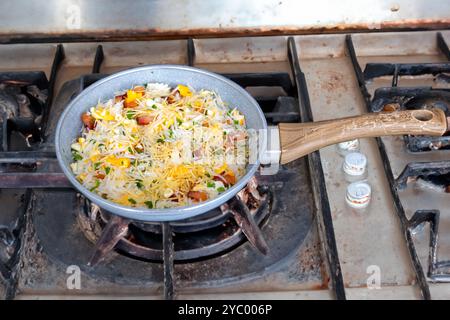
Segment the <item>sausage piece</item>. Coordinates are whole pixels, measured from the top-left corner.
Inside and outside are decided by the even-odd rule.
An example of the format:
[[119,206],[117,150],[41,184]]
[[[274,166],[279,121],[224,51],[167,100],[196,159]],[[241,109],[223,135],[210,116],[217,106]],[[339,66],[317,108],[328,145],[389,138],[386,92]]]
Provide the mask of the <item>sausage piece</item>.
[[147,125],[153,121],[155,117],[153,116],[147,115],[137,116],[136,120],[139,125]]
[[81,119],[83,123],[87,128],[91,130],[95,128],[95,118],[87,113],[83,113],[81,116]]

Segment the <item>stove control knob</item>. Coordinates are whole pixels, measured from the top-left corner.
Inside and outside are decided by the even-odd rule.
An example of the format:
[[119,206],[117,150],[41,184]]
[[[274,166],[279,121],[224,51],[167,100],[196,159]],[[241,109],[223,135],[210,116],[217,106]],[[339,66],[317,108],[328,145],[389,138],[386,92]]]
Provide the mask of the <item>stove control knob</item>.
[[371,194],[372,190],[369,184],[364,182],[355,182],[348,185],[347,188],[346,198],[346,202],[351,208],[356,209],[363,209],[367,208],[370,202],[371,198]]

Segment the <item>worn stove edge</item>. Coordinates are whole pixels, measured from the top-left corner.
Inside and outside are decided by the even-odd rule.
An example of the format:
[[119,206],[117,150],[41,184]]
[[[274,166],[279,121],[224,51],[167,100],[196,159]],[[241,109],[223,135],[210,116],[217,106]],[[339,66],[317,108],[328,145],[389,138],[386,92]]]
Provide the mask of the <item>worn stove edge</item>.
[[[318,229],[321,240],[323,254],[325,257],[327,272],[330,278],[330,285],[333,290],[335,299],[341,300],[345,300],[346,296],[342,272],[340,264],[330,207],[327,194],[327,190],[319,152],[317,151],[307,156],[310,175],[316,206],[316,213],[318,221]],[[288,51],[288,57],[297,88],[301,121],[304,122],[313,121],[312,111],[310,103],[309,95],[305,76],[301,69],[295,41],[293,37],[289,37],[287,41]]]
[[0,33],[0,44],[37,43],[43,43],[109,41],[136,41],[159,40],[170,40],[194,38],[219,38],[258,36],[299,35],[318,34],[366,33],[405,31],[419,31],[445,29],[450,29],[450,19],[406,19],[399,21],[383,21],[376,25],[365,23],[341,24],[333,24],[321,26],[307,26],[303,27],[293,26],[242,27],[220,28],[167,29],[151,28],[145,29],[103,30],[97,31],[30,33]]

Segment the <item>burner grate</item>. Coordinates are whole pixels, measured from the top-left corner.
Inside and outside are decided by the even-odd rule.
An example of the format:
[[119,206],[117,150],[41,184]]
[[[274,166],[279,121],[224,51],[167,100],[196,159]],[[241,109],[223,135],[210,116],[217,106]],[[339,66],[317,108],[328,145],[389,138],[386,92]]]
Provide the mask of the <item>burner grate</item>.
[[[256,193],[256,180],[254,177],[252,182],[233,199],[219,209],[209,212],[210,217],[204,219],[198,218],[193,221],[170,222],[171,231],[174,235],[173,242],[174,249],[173,256],[174,261],[188,261],[225,253],[243,241],[245,236],[252,245],[263,254],[267,254],[269,250],[258,226],[265,220],[270,212],[273,193],[266,188],[263,194]],[[121,218],[103,211],[93,204],[80,205],[78,221],[82,224],[84,233],[88,233],[87,237],[96,242],[96,248],[89,264],[94,266],[101,262],[114,248],[131,257],[152,261],[164,261],[164,228],[162,223],[142,223]],[[91,236],[99,233],[98,230],[102,230],[100,237]],[[84,197],[80,197],[81,201],[89,202]]]
[[[441,104],[437,107],[447,107],[448,90],[434,89],[427,87],[405,88],[397,87],[398,76],[405,75],[417,75],[427,73],[436,75],[441,74],[446,74],[450,68],[450,63],[436,64],[368,64],[364,72],[363,72],[357,58],[351,35],[346,35],[346,49],[350,57],[359,87],[368,111],[377,112],[386,108],[390,111],[403,108],[408,108],[408,103],[419,97],[445,97],[445,99],[438,99],[434,101],[444,101],[445,105]],[[415,227],[423,222],[429,222],[431,227],[429,269],[429,275],[431,279],[440,265],[437,261],[436,253],[439,213],[434,210],[417,210],[411,219],[407,217],[398,192],[405,187],[409,176],[414,175],[428,175],[438,173],[448,167],[448,162],[414,163],[408,164],[402,173],[395,179],[387,152],[382,138],[376,138],[377,145],[380,153],[394,203],[395,210],[398,216],[410,255],[416,276],[423,298],[427,300],[431,299],[430,289],[425,274],[421,265],[413,239],[413,231]],[[372,97],[367,88],[367,82],[375,77],[384,75],[393,75],[392,87],[377,89]],[[405,137],[406,143],[413,152],[417,146],[433,146],[435,141],[430,140],[430,137],[413,137]],[[449,49],[441,34],[437,32],[437,43],[441,51],[449,58]],[[410,108],[427,107],[423,103],[419,105],[411,103]],[[446,146],[445,142],[448,137],[444,137],[442,146]]]
[[[444,261],[440,261],[437,254],[440,211],[432,208],[427,210],[417,210],[408,222],[408,228],[410,232],[423,223],[429,223],[430,227],[429,245],[428,272],[427,274],[430,281],[435,282],[450,282],[450,260]],[[449,176],[450,174],[450,161],[438,161],[432,162],[409,163],[400,175],[396,180],[397,188],[401,190],[405,189],[410,178],[416,179],[420,177],[422,179],[430,180],[433,184],[437,182],[435,178],[440,177],[445,184],[442,189],[446,193],[450,182]],[[428,206],[433,206],[433,203],[427,203]]]

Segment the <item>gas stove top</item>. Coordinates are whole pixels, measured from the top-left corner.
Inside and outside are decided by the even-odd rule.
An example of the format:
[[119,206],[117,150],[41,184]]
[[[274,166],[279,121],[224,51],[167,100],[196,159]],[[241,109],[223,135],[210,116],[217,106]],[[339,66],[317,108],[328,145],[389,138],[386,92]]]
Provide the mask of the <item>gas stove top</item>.
[[368,159],[368,182],[373,190],[369,211],[356,213],[345,204],[346,183],[342,168],[343,157],[332,146],[269,172],[261,170],[239,196],[201,218],[173,223],[144,224],[119,218],[103,211],[73,190],[58,167],[53,144],[56,122],[69,101],[85,88],[106,75],[122,69],[145,64],[165,63],[186,64],[221,73],[244,87],[257,99],[269,123],[316,121],[371,112],[438,107],[449,113],[449,33],[445,31],[338,35],[319,35],[125,42],[4,45],[0,50],[0,112],[3,116],[0,155],[0,203],[4,208],[0,214],[0,294],[3,298],[124,297],[171,298],[200,297],[233,298],[374,298],[381,297],[414,298],[448,298],[450,243],[445,236],[449,211],[450,163],[448,136],[437,138],[412,136],[360,139],[360,149]]

